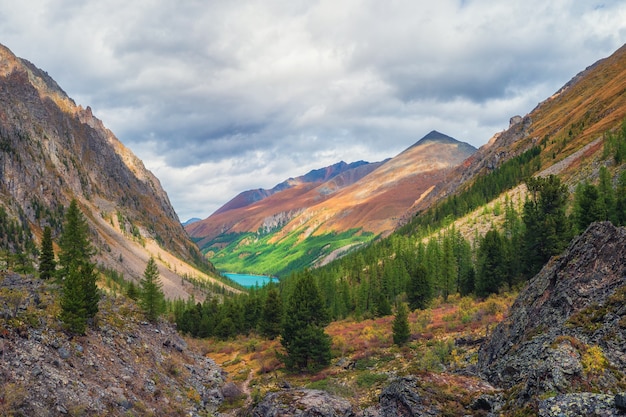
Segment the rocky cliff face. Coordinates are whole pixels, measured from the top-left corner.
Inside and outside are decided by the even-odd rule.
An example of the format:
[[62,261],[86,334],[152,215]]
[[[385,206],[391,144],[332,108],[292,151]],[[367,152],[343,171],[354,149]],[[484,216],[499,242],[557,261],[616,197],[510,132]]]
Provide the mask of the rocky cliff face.
[[496,327],[488,342],[480,348],[478,368],[490,382],[500,387],[515,390],[517,403],[534,402],[540,396],[548,394],[569,394],[571,399],[579,398],[572,394],[587,391],[610,393],[624,389],[626,382],[626,271],[626,230],[606,222],[592,224],[587,231],[573,241],[566,252],[546,265],[521,293],[511,309],[508,317]]
[[[129,149],[124,146],[92,113],[91,109],[77,106],[47,74],[30,63],[14,56],[8,49],[0,45],[0,194],[4,208],[17,218],[38,237],[45,225],[52,226],[54,236],[59,234],[63,218],[63,207],[67,207],[71,199],[77,199],[91,226],[96,247],[100,249],[97,255],[97,262],[132,277],[141,276],[150,252],[156,256],[159,252],[171,265],[178,262],[177,268],[184,271],[186,267],[180,264],[197,265],[203,260],[199,250],[189,239],[158,180]],[[168,295],[186,297],[186,292],[180,288],[180,279],[164,263],[162,271]]]

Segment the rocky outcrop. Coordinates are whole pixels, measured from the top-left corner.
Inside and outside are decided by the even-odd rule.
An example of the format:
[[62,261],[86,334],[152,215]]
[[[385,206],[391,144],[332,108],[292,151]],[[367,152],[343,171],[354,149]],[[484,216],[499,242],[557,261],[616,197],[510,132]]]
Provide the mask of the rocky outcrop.
[[58,286],[37,279],[11,274],[0,275],[0,390],[0,415],[48,416],[71,415],[177,415],[199,416],[214,413],[223,401],[224,374],[215,363],[191,350],[170,324],[162,322],[157,325],[149,324],[128,300],[108,295],[102,299],[95,323],[84,336],[71,337],[64,332],[56,316],[58,312]]
[[616,395],[584,393],[558,395],[539,402],[538,417],[587,416],[615,417],[624,416],[625,410],[617,406],[620,395]]
[[378,406],[372,407],[364,411],[364,417],[413,417],[424,416],[424,417],[441,415],[441,410],[431,405],[431,401],[420,394],[416,378],[411,377],[396,379],[380,393]]
[[307,417],[352,417],[356,415],[349,401],[332,395],[324,391],[319,390],[299,389],[287,389],[277,392],[273,392],[266,395],[262,401],[251,410],[244,414],[256,417],[286,417],[290,416]]
[[[574,239],[563,255],[550,261],[529,283],[512,306],[508,317],[497,326],[490,338],[480,349],[478,367],[487,380],[497,386],[514,390],[518,404],[535,401],[538,396],[553,393],[567,394],[592,390],[609,393],[626,380],[626,238],[626,228],[617,228],[607,222],[593,224],[580,236]],[[547,410],[553,403],[543,403]]]

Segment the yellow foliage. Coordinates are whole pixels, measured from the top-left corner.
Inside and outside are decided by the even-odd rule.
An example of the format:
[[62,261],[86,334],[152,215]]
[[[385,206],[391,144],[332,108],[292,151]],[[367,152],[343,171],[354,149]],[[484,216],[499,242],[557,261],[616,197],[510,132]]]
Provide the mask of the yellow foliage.
[[603,352],[601,347],[596,345],[589,347],[582,357],[582,363],[583,367],[587,374],[594,374],[596,375],[601,373],[605,370],[608,365],[608,362]]

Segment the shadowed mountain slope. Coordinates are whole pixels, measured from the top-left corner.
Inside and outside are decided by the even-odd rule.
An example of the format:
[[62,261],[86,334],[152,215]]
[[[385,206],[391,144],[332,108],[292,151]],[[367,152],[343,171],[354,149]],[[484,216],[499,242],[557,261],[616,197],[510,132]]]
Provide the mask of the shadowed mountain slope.
[[9,49],[0,45],[0,204],[10,217],[18,219],[23,228],[37,240],[44,226],[51,226],[55,238],[61,231],[64,209],[74,197],[88,220],[97,252],[96,259],[99,264],[130,277],[140,277],[150,256],[158,257],[165,291],[170,296],[187,297],[189,292],[181,286],[180,273],[211,279],[197,269],[211,270],[212,266],[204,260],[197,247],[187,236],[158,180],[129,149],[124,146],[92,113],[91,109],[78,106],[47,74],[30,63],[13,55]]

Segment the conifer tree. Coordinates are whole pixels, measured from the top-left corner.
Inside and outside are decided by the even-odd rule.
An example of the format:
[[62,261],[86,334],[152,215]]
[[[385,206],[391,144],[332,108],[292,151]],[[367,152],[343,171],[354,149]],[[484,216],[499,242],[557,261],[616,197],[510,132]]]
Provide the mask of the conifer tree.
[[565,211],[569,193],[566,186],[561,183],[559,177],[552,175],[545,177],[530,177],[526,183],[531,195],[530,199],[525,202],[524,207],[523,219],[525,226],[524,242],[525,246],[525,264],[527,268],[527,274],[531,276],[538,272],[551,256],[561,253],[568,244],[570,237],[570,228]]
[[60,319],[68,330],[73,333],[81,335],[85,333],[87,320],[85,306],[84,295],[79,275],[75,273],[71,273],[65,277],[63,284],[63,293],[61,299],[61,308]]
[[411,334],[408,319],[408,309],[405,303],[398,303],[396,310],[396,314],[392,325],[393,337],[393,341],[395,345],[401,346],[405,344],[409,339]]
[[62,235],[59,240],[60,251],[59,256],[60,269],[56,272],[63,286],[63,294],[61,300],[62,311],[60,317],[70,331],[80,334],[84,333],[87,321],[95,316],[98,311],[98,305],[100,294],[96,284],[97,276],[94,265],[91,261],[94,250],[88,238],[89,232],[87,223],[79,208],[76,200],[72,200],[67,213]]
[[283,358],[287,368],[291,370],[314,370],[329,364],[331,356],[330,349],[331,342],[330,338],[325,332],[324,328],[328,323],[328,315],[324,307],[323,299],[311,273],[307,270],[298,277],[287,300],[281,335],[281,343],[285,349],[287,355]]
[[409,280],[406,292],[411,310],[420,309],[424,309],[427,307],[428,303],[432,297],[432,292],[431,283],[429,282],[426,268],[420,263],[415,269],[414,275]]
[[165,298],[162,289],[162,285],[159,278],[159,273],[157,265],[153,257],[151,256],[147,264],[142,278],[140,282],[139,300],[139,304],[147,319],[152,322],[156,322],[161,314],[165,311]]
[[53,243],[51,235],[51,229],[49,226],[45,226],[44,230],[41,244],[41,248],[39,260],[39,274],[40,278],[45,280],[49,279],[55,275],[56,264],[53,247]]
[[282,320],[282,301],[279,293],[276,288],[270,288],[267,293],[266,298],[261,311],[261,317],[259,325],[259,330],[261,335],[272,340],[280,335]]
[[480,296],[486,296],[492,293],[496,293],[503,281],[504,275],[506,271],[506,261],[503,240],[499,232],[492,228],[485,235],[481,241],[478,249],[477,258],[478,270],[476,286],[476,293]]

